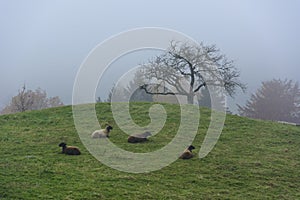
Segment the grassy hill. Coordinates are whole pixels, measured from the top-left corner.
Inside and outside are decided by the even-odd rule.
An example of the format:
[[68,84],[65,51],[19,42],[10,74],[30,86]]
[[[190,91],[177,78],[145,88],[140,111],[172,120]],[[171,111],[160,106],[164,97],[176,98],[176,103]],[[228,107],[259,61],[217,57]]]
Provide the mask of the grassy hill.
[[[243,118],[237,116],[227,115],[224,129],[220,138],[212,152],[203,159],[199,160],[197,156],[190,160],[178,160],[170,165],[158,171],[141,174],[133,174],[117,171],[102,164],[91,155],[81,143],[74,126],[71,106],[0,116],[0,199],[300,199],[300,127]],[[169,142],[176,132],[180,119],[178,105],[164,105],[168,113],[167,124],[160,133],[150,139],[147,143],[134,145],[126,142],[127,135],[123,133],[115,124],[110,111],[110,105],[106,103],[96,104],[99,122],[103,124],[109,120],[114,128],[110,139],[121,148],[135,152],[153,151],[160,148]],[[137,124],[144,125],[150,122],[148,115],[148,109],[151,104],[145,103],[134,103],[131,110],[132,117]],[[195,154],[197,154],[205,135],[208,126],[210,113],[208,109],[201,109],[201,117],[199,130],[193,144],[196,148]],[[58,145],[61,141],[65,141],[69,144],[78,146],[83,153],[79,156],[69,156],[62,154]]]

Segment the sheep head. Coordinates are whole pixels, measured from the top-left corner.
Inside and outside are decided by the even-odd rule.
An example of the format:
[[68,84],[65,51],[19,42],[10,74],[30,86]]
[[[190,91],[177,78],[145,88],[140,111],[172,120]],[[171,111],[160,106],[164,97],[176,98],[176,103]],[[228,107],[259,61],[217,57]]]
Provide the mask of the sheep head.
[[107,124],[106,129],[109,133],[110,131],[111,130],[114,128],[112,126],[108,125]]
[[62,148],[66,147],[67,144],[63,142],[61,143],[57,146],[62,147],[64,147]]
[[188,149],[191,153],[193,149],[194,149],[196,148],[192,145],[191,144],[188,148]]

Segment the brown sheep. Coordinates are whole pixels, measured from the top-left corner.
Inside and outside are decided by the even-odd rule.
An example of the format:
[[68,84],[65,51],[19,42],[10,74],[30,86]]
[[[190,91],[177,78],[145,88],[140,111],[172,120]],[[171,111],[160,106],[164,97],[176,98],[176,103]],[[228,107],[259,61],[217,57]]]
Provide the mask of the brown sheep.
[[141,134],[138,134],[132,135],[128,137],[128,142],[131,143],[136,143],[148,141],[147,137],[151,136],[151,133],[147,131]]
[[91,137],[94,138],[105,138],[107,137],[108,139],[110,131],[114,128],[113,127],[109,125],[107,125],[105,129],[97,130],[92,133]]
[[182,155],[178,158],[183,159],[189,159],[193,157],[192,150],[196,148],[195,147],[191,145],[182,153]]
[[67,144],[63,142],[59,144],[59,147],[62,147],[62,153],[69,155],[80,155],[81,153],[78,147],[72,146],[67,146]]

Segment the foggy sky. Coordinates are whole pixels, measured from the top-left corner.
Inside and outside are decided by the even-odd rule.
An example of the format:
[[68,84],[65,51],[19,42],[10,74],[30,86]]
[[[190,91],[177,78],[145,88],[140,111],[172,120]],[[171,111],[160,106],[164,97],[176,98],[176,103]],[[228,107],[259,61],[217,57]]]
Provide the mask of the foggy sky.
[[[231,104],[239,103],[243,104],[250,94],[260,86],[261,81],[269,80],[273,78],[286,78],[300,81],[298,70],[300,61],[299,51],[300,47],[300,1],[295,0],[285,1],[268,0],[264,1],[254,0],[242,1],[238,0],[210,1],[174,1],[170,0],[162,1],[155,0],[149,1],[80,1],[72,0],[42,1],[0,0],[0,109],[7,104],[12,96],[17,94],[19,88],[25,83],[28,89],[42,88],[51,96],[60,96],[65,104],[71,104],[73,84],[78,69],[91,50],[98,44],[111,36],[133,28],[144,27],[161,27],[179,31],[205,44],[216,44],[219,49],[231,59],[235,60],[235,64],[241,72],[241,80],[249,86],[246,94],[238,94]],[[131,56],[122,63],[113,65],[116,72],[126,65],[135,65],[141,63],[145,58]],[[109,89],[112,79],[108,78],[104,88]],[[107,93],[104,89],[101,93],[101,98],[106,98]]]

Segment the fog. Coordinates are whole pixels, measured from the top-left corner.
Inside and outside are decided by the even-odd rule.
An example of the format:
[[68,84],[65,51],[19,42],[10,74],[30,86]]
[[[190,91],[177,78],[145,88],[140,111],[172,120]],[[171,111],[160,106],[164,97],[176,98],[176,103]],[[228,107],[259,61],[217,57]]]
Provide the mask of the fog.
[[[287,1],[268,0],[264,1],[255,0],[241,1],[237,0],[217,1],[192,1],[188,2],[167,0],[162,2],[157,0],[151,1],[73,1],[19,1],[13,0],[0,2],[0,109],[7,104],[12,96],[17,94],[19,88],[24,84],[30,89],[42,88],[51,96],[59,96],[65,104],[71,104],[73,84],[81,64],[95,46],[114,35],[133,28],[144,27],[158,27],[171,29],[182,32],[198,41],[207,44],[215,44],[229,58],[234,60],[236,67],[241,71],[241,81],[249,87],[244,95],[240,91],[234,99],[230,99],[230,109],[235,110],[235,103],[244,104],[246,99],[259,87],[262,81],[278,78],[300,81],[297,69],[300,62],[299,50],[300,46],[300,2],[295,0]],[[147,60],[148,53],[141,53],[136,56],[124,56],[120,61],[113,64],[106,78],[100,82],[101,91],[96,93],[105,99],[110,88],[120,75],[127,70]]]

